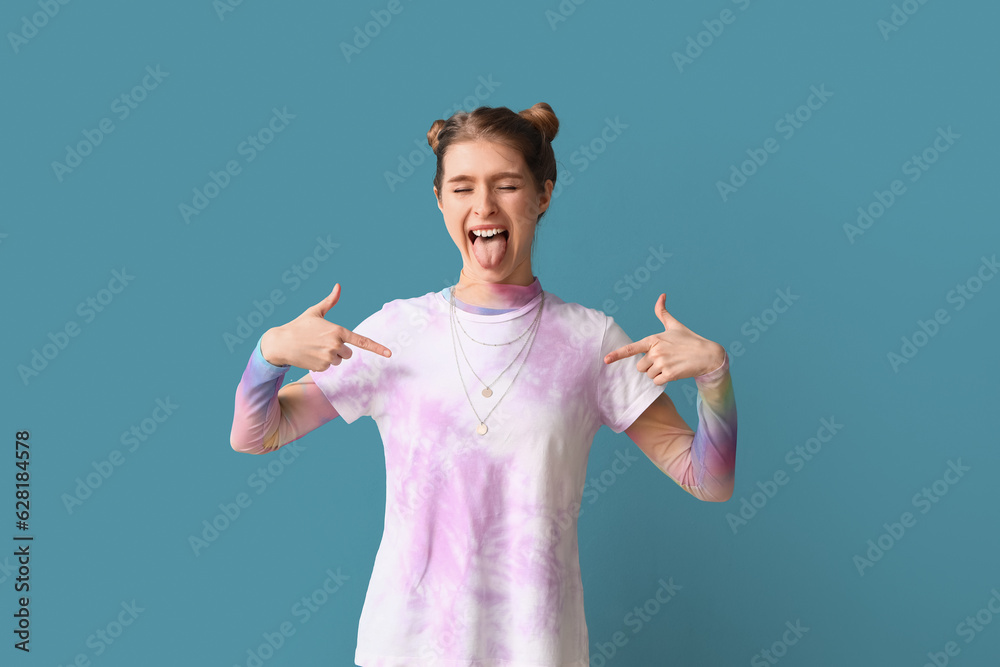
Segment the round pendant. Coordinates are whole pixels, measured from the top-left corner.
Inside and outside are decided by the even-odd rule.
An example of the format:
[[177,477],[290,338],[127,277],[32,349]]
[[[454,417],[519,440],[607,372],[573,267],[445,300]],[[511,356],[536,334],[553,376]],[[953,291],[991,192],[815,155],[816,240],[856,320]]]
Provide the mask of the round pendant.
[[480,423],[476,430],[479,435],[483,435],[487,433],[487,427],[484,423]]
[[493,393],[491,389],[487,387],[482,390],[482,395],[487,398],[491,397]]

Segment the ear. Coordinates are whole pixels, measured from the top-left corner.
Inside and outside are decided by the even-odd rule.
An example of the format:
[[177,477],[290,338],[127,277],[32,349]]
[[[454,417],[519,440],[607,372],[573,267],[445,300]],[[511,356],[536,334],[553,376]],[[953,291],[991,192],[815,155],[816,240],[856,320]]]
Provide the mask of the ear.
[[433,189],[434,194],[437,205],[439,209],[443,212],[443,206],[436,185]]
[[546,211],[551,201],[551,197],[554,186],[554,182],[550,179],[545,181],[543,192],[539,194],[539,212],[540,214]]

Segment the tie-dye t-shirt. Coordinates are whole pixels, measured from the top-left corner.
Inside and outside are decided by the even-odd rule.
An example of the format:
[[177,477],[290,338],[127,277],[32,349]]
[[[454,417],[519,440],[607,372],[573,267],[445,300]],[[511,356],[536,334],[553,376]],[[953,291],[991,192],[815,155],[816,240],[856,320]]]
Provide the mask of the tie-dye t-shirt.
[[[455,310],[459,348],[453,342],[449,287],[420,297],[390,301],[353,330],[390,348],[391,358],[362,350],[322,372],[310,371],[313,380],[347,423],[368,415],[376,422],[384,447],[387,479],[384,530],[361,614],[355,660],[362,667],[478,666],[483,667],[588,667],[589,655],[577,537],[577,522],[591,444],[601,424],[620,434],[664,391],[635,367],[638,356],[605,365],[604,355],[632,341],[612,317],[546,292],[537,331],[528,331],[541,303],[542,289],[536,277],[524,306],[499,311],[466,306]],[[699,399],[700,439],[682,456],[663,464],[683,467],[684,485],[700,482],[709,466],[722,478],[731,473],[735,452],[735,405],[729,417],[704,409]],[[488,399],[481,391],[487,382],[493,393]],[[705,450],[713,429],[717,442]],[[728,358],[717,374],[728,375]],[[476,433],[482,420],[488,432]]]

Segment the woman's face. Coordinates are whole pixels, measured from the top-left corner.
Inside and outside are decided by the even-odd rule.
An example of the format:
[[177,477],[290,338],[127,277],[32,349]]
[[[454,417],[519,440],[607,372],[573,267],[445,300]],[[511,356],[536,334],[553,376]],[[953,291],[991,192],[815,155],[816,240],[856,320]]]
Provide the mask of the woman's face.
[[[505,145],[486,141],[452,143],[445,155],[441,191],[433,189],[449,233],[462,255],[465,274],[482,282],[530,284],[534,278],[529,261],[538,216],[549,206],[553,184],[551,180],[545,181],[545,192],[538,192],[521,154],[516,150]],[[474,235],[474,229],[503,229],[491,239]]]

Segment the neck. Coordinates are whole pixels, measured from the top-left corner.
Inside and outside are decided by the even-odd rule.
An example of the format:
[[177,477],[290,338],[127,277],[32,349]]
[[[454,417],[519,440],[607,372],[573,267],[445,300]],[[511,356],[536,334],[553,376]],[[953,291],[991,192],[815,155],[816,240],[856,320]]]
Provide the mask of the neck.
[[463,268],[455,291],[456,298],[467,304],[488,308],[505,309],[518,308],[528,303],[541,292],[540,283],[536,277],[529,275],[515,281],[513,276],[508,277],[512,282],[487,282],[475,279],[467,274]]

